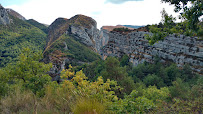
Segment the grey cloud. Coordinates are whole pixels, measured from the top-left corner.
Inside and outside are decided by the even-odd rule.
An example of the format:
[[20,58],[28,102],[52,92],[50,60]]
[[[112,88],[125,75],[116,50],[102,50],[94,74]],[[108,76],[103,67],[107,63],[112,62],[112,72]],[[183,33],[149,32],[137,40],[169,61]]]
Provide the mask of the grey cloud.
[[129,1],[145,1],[143,0],[106,0],[106,3],[121,4]]

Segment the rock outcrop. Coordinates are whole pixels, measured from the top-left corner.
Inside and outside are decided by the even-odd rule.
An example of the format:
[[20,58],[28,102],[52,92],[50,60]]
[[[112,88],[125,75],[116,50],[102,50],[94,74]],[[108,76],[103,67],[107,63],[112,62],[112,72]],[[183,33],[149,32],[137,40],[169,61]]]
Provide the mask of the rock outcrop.
[[15,11],[9,8],[6,9],[6,10],[10,15],[15,17],[24,21],[26,20],[26,18],[22,16],[22,15]]
[[7,25],[11,23],[12,21],[9,17],[9,15],[6,9],[2,6],[1,5],[0,3],[0,25]]
[[7,9],[2,6],[1,5],[0,3],[0,25],[8,25],[12,23],[13,23],[13,17],[20,19],[24,21],[26,21],[25,17],[22,16],[22,15],[15,11],[11,9],[7,8]]
[[101,41],[102,37],[99,30],[97,28],[97,24],[95,20],[87,16],[81,15],[77,15],[69,19],[61,18],[56,19],[49,27],[48,30],[48,37],[47,42],[46,49],[55,41],[62,35],[64,34],[64,33],[73,37],[77,40],[84,44],[88,47],[89,47],[96,52],[98,52],[100,49],[101,45]]
[[190,64],[195,71],[203,74],[203,41],[198,40],[198,38],[194,37],[189,37],[182,35],[177,36],[175,35],[176,34],[167,36],[163,41],[160,41],[152,46],[148,44],[148,42],[145,38],[144,34],[151,34],[147,32],[143,32],[139,31],[140,32],[132,32],[126,35],[115,32],[108,32],[108,43],[102,48],[100,53],[101,53],[103,59],[104,59],[108,56],[115,56],[120,57],[125,54],[129,55],[130,57],[130,61],[135,65],[137,65],[144,62],[145,61],[152,63],[154,59],[152,59],[156,56],[160,57],[163,62],[167,61],[171,61],[177,63],[178,66],[181,67],[185,64]]
[[62,35],[68,30],[69,24],[69,20],[65,18],[59,18],[55,20],[48,28],[48,35],[46,43],[45,52],[53,43],[54,42]]
[[[49,27],[48,30],[48,34],[47,43],[45,48],[44,55],[45,55],[44,62],[49,62],[53,63],[53,67],[51,71],[49,73],[53,78],[54,76],[57,81],[59,78],[60,71],[64,68],[66,64],[71,63],[69,62],[74,61],[74,63],[80,64],[86,62],[92,62],[90,61],[97,59],[95,58],[99,58],[99,55],[93,52],[97,52],[99,53],[101,45],[101,41],[103,37],[100,32],[97,28],[97,24],[96,21],[91,18],[87,16],[81,15],[77,15],[69,19],[63,18],[59,18],[54,21]],[[77,52],[77,54],[73,52],[70,52],[70,50]],[[81,45],[75,42],[79,42],[84,45]],[[78,48],[76,49],[73,50],[73,48]],[[83,55],[81,57],[81,54],[85,54]],[[56,47],[56,45],[59,46],[59,47]],[[60,47],[61,45],[62,47],[61,49]],[[72,42],[72,44],[69,43]],[[74,47],[77,46],[79,47]],[[81,58],[83,59],[78,59]]]
[[[165,38],[165,40],[159,42],[151,46],[145,38],[145,34],[152,34],[148,32],[148,28],[144,27],[134,30],[130,30],[125,33],[120,32],[110,31],[104,27],[99,30],[97,29],[97,25],[96,21],[89,17],[82,15],[77,15],[69,19],[61,18],[56,19],[49,27],[47,43],[46,47],[45,52],[51,48],[54,43],[61,40],[61,36],[64,35],[69,36],[75,40],[87,46],[88,48],[101,55],[104,60],[108,56],[113,56],[120,57],[126,54],[130,57],[130,61],[135,65],[143,63],[144,61],[152,63],[154,62],[154,57],[156,56],[160,57],[162,62],[166,62],[170,61],[176,63],[180,68],[185,64],[189,64],[192,66],[193,70],[202,74],[203,74],[203,41],[201,41],[195,37],[189,37],[182,35],[176,36],[178,35],[170,35]],[[65,41],[61,41],[61,43],[57,45],[62,46],[62,50],[52,51],[49,55],[49,62],[52,62],[54,67],[51,72],[58,75],[63,68],[66,68],[63,66],[73,58],[66,57],[63,50],[67,51],[69,47]],[[84,61],[80,61],[81,63]]]

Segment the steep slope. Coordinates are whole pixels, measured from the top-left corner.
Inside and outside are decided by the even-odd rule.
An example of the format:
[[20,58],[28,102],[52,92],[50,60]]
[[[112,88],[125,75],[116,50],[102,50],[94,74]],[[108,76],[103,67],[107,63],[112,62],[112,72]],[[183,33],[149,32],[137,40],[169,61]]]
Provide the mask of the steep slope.
[[46,33],[49,31],[47,29],[49,28],[43,24],[40,23],[33,19],[30,19],[25,21],[29,22],[28,23],[40,29]]
[[6,10],[8,13],[9,14],[14,17],[15,17],[24,21],[26,20],[25,17],[22,16],[22,15],[15,11],[9,8],[6,9]]
[[68,34],[69,36],[73,36],[74,38],[78,40],[82,43],[89,47],[96,52],[98,52],[100,48],[100,41],[102,37],[100,34],[100,32],[97,28],[97,25],[95,20],[94,20],[90,17],[82,15],[77,15],[69,19],[61,18],[56,19],[49,27],[48,30],[48,35],[47,44],[45,50],[46,51],[52,44],[54,42],[62,35],[64,34]]
[[[5,8],[1,7],[1,11],[4,11],[3,14],[7,14],[3,16],[5,18],[11,20],[10,23],[0,23],[0,67],[3,67],[12,62],[16,60],[18,56],[21,52],[21,49],[25,47],[28,47],[36,51],[41,50],[44,48],[46,39],[46,34],[41,30],[28,23],[27,22],[13,16],[8,13]],[[1,13],[2,16],[2,12]],[[8,17],[5,17],[6,16]]]
[[100,58],[99,54],[98,54],[93,51],[97,51],[97,47],[95,46],[98,46],[96,40],[100,38],[100,33],[98,29],[96,29],[96,23],[92,18],[82,15],[77,15],[69,19],[63,18],[59,18],[54,21],[48,28],[48,36],[46,45],[44,53],[44,61],[45,63],[49,63],[49,62],[53,63],[53,67],[51,71],[49,73],[52,77],[57,78],[58,78],[60,71],[66,67],[70,64],[75,65],[80,65],[86,63],[87,63],[100,59]]
[[68,19],[63,18],[59,18],[55,20],[48,28],[48,35],[46,43],[45,52],[53,43],[54,42],[62,35],[66,32],[69,26]]

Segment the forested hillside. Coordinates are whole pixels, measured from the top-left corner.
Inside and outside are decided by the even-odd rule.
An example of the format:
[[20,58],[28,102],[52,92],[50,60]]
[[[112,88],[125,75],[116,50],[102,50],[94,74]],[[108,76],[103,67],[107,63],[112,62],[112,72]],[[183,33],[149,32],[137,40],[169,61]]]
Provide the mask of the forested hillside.
[[47,33],[49,31],[47,29],[49,28],[43,24],[40,23],[33,19],[30,19],[26,21],[28,22],[28,23],[40,29],[44,32]]
[[12,16],[9,17],[12,19],[13,23],[8,25],[0,25],[0,46],[0,67],[4,67],[9,63],[16,61],[16,59],[20,54],[22,49],[26,47],[28,47],[33,50],[38,51],[43,50],[46,42],[46,33],[43,32],[43,31],[36,27],[24,21]]

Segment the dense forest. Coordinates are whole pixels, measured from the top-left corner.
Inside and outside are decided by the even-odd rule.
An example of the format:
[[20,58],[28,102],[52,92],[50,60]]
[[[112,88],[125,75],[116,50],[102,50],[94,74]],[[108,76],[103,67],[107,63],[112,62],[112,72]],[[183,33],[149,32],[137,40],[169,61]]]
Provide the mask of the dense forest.
[[[67,34],[61,35],[58,40],[53,43],[46,51],[44,51],[48,33],[48,27],[33,20],[23,21],[15,17],[10,16],[13,20],[13,24],[6,26],[0,24],[0,113],[7,114],[28,114],[32,113],[47,114],[65,114],[69,113],[82,114],[106,114],[141,113],[193,113],[201,114],[203,107],[203,76],[193,71],[190,65],[186,64],[181,68],[172,62],[161,62],[161,58],[154,56],[154,64],[145,62],[136,66],[131,63],[128,55],[124,55],[120,58],[116,57],[108,57],[103,61],[99,55],[86,46]],[[201,41],[203,28],[202,21],[199,21],[199,17],[202,16],[202,12],[196,9],[202,9],[202,4],[201,0],[161,0],[175,5],[177,12],[184,9],[181,15],[184,21],[180,23],[175,23],[173,17],[168,15],[164,10],[162,11],[163,21],[156,25],[151,25],[146,27],[150,32],[155,33],[151,36],[146,36],[150,44],[152,45],[160,40],[163,40],[166,35],[175,33],[190,36],[198,36]],[[60,73],[60,80],[55,80],[47,73],[53,68],[53,64],[48,62],[50,54],[56,54],[52,57],[58,58],[67,57],[71,60],[65,63],[65,67]],[[124,28],[116,28],[113,32],[129,32],[129,30]],[[188,1],[191,1],[192,7],[188,8],[187,5]]]
[[0,67],[4,67],[8,64],[6,63],[11,63],[15,61],[16,61],[16,59],[20,54],[22,49],[26,47],[28,47],[33,50],[37,51],[42,50],[45,46],[46,40],[46,36],[47,36],[43,31],[36,27],[28,23],[17,18],[16,17],[10,16],[12,18],[13,22],[10,26],[0,25],[0,63]]

